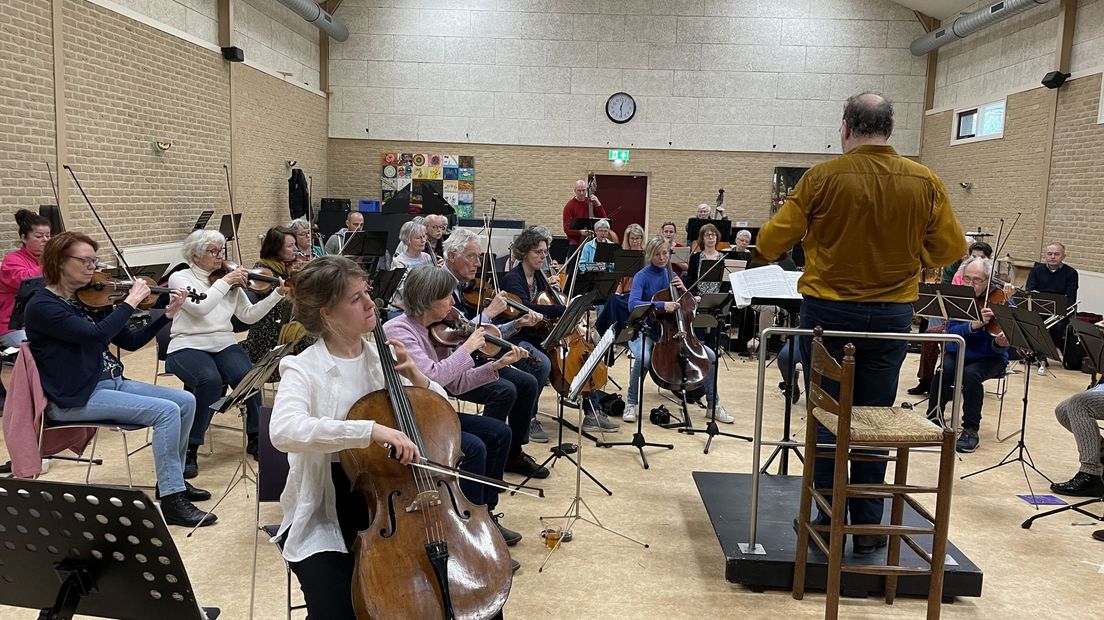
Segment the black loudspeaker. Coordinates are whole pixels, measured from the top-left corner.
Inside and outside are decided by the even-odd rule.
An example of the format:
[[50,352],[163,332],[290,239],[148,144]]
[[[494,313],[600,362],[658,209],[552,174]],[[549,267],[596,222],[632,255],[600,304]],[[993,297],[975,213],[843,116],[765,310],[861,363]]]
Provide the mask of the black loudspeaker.
[[1041,82],[1045,86],[1050,89],[1055,89],[1060,87],[1071,75],[1071,74],[1058,71],[1051,71],[1045,75]]
[[40,205],[39,210],[39,214],[49,220],[52,235],[57,235],[65,231],[62,216],[58,205]]
[[223,47],[220,49],[225,60],[232,62],[244,62],[244,52],[241,48],[234,46],[229,47]]

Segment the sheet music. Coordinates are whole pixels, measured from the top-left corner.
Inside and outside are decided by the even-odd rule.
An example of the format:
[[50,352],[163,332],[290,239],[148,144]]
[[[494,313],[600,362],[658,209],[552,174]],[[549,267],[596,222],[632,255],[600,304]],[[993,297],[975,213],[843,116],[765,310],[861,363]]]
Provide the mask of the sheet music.
[[569,393],[573,398],[577,396],[581,389],[583,384],[591,375],[597,365],[604,360],[606,352],[612,344],[615,337],[615,327],[610,327],[603,335],[586,361],[571,383]]
[[729,275],[737,307],[745,307],[750,305],[753,297],[766,298],[802,299],[801,295],[797,290],[797,284],[803,272],[787,272],[777,265],[769,265],[762,267],[733,273]]

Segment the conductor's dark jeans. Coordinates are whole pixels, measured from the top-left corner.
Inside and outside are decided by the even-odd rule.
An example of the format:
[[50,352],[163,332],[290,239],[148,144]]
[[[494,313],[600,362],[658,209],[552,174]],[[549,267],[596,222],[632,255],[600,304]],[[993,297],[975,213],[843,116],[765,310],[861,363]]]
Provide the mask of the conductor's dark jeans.
[[[853,406],[893,406],[896,397],[900,370],[908,344],[903,340],[865,339],[825,339],[825,347],[837,361],[842,360],[842,349],[847,342],[854,344],[856,365],[853,398]],[[801,304],[800,328],[809,329],[819,326],[828,331],[909,333],[912,324],[913,308],[912,303],[879,303],[832,301],[806,297]],[[875,524],[881,522],[884,501],[880,499],[849,499],[848,508],[851,524]],[[884,483],[886,462],[851,462],[849,482],[854,484]],[[832,488],[834,458],[817,458],[814,470],[814,487],[827,490]],[[835,444],[835,436],[819,423],[817,429],[817,443]],[[799,337],[801,360],[811,360],[811,337]],[[821,385],[833,398],[838,398],[839,383],[825,379]],[[830,522],[830,515],[818,511],[818,522]],[[808,364],[804,373],[807,392],[810,379]]]

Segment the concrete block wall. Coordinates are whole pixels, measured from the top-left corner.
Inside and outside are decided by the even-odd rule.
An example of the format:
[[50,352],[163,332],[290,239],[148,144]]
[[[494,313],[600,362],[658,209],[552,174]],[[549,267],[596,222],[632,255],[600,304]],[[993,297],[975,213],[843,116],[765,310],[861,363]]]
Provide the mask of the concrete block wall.
[[275,0],[233,0],[235,31],[233,37],[234,45],[242,48],[248,61],[276,73],[289,73],[286,79],[290,82],[305,85],[315,89],[319,89],[319,40],[318,29]]
[[1080,0],[1078,4],[1078,21],[1075,29],[1071,61],[1071,69],[1077,73],[1104,70],[1104,0]]
[[218,0],[110,0],[108,8],[113,4],[130,10],[195,37],[212,45],[218,45]]
[[[351,30],[348,42],[332,44],[330,137],[572,147],[670,148],[681,150],[828,153],[838,149],[838,127],[843,98],[865,89],[880,90],[898,102],[899,128],[892,140],[903,154],[917,155],[926,63],[907,52],[909,42],[924,31],[910,10],[887,0],[794,0],[763,2],[728,0],[669,2],[662,0],[594,0],[547,2],[472,0],[464,2],[346,1],[336,14]],[[608,96],[624,89],[637,101],[637,117],[624,126],[609,122],[604,111]]]
[[0,216],[0,248],[13,248],[18,246],[17,230],[12,215],[22,207],[37,212],[38,205],[56,203],[46,167],[48,161],[56,174],[53,75],[53,53],[50,4],[36,0],[11,0],[0,13],[0,48],[3,52],[3,59],[0,63],[0,203],[4,208]]

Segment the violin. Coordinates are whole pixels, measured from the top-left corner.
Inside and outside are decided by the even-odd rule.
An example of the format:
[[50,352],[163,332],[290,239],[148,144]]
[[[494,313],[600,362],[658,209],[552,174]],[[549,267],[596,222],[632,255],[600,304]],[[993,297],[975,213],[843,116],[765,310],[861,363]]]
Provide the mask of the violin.
[[[134,281],[118,279],[103,271],[95,271],[90,282],[76,292],[78,301],[87,308],[93,310],[104,310],[124,301],[134,284]],[[139,304],[139,309],[149,309],[154,305],[160,295],[173,292],[171,288],[157,286],[151,278],[143,277],[139,278],[148,284],[151,293]],[[188,299],[197,304],[208,296],[204,293],[198,293],[191,288],[187,289]]]
[[[511,589],[512,573],[509,552],[486,508],[472,504],[461,491],[455,474],[403,465],[378,448],[343,449],[338,455],[346,475],[370,509],[371,526],[358,534],[354,547],[355,561],[352,590],[353,603],[357,618],[490,618],[502,609]],[[386,387],[358,399],[345,418],[349,420],[369,420],[400,430],[416,444],[424,462],[454,465],[461,460],[459,419],[451,404],[432,390],[402,385],[379,321],[373,331]]]
[[[994,305],[1008,305],[1008,300],[1007,296],[1002,287],[989,291],[987,296],[983,295],[977,297],[977,302],[982,308]],[[991,335],[995,336],[1003,333],[1004,329],[997,322],[995,318],[988,321],[985,326],[986,331]]]
[[[279,286],[284,282],[278,277],[276,277],[270,269],[262,267],[257,267],[245,270],[249,283],[249,289],[257,293],[262,294],[269,292],[275,287]],[[209,274],[209,283],[213,284],[224,277],[229,273],[239,268],[238,264],[228,261],[224,261],[219,269],[217,269]]]
[[457,307],[451,307],[445,318],[429,326],[430,338],[438,345],[453,348],[460,346],[481,326],[484,330],[485,345],[478,351],[479,356],[489,359],[497,357],[501,352],[510,350],[513,345],[509,342],[501,338],[501,332],[494,324],[475,325],[464,319]]
[[661,333],[653,348],[649,373],[658,386],[671,390],[692,390],[703,386],[710,369],[710,363],[705,348],[693,333],[692,324],[697,311],[697,300],[684,289],[680,292],[673,282],[675,277],[669,260],[667,266],[670,283],[668,289],[657,292],[651,299],[656,302],[678,302],[679,308],[674,312],[663,312],[654,314]]

